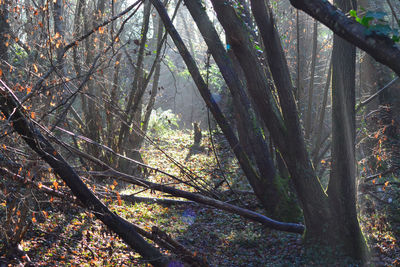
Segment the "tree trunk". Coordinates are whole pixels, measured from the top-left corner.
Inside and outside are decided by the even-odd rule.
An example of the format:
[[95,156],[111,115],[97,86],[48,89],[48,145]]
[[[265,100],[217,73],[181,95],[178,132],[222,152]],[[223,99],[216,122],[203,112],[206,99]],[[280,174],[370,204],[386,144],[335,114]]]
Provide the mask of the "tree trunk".
[[246,136],[246,142],[240,142],[248,144],[249,147],[245,148],[246,152],[250,152],[249,156],[253,156],[260,174],[255,180],[253,177],[247,177],[256,195],[269,214],[274,214],[280,198],[279,189],[276,184],[275,170],[261,130],[260,122],[257,119],[253,108],[251,105],[239,76],[236,72],[234,67],[220,40],[216,31],[199,1],[186,1],[185,3],[203,36],[205,41],[225,80],[231,93],[238,116],[238,130]]
[[308,139],[310,138],[313,124],[312,123],[313,106],[314,90],[314,82],[315,70],[317,58],[318,33],[318,21],[314,19],[313,30],[313,39],[312,56],[312,60],[310,68],[310,79],[308,89],[308,95],[307,110],[305,120],[305,138]]
[[[152,3],[157,9],[166,29],[169,33],[184,60],[193,79],[200,93],[220,127],[228,141],[244,172],[249,181],[256,181],[260,179],[260,177],[251,163],[248,156],[240,145],[236,136],[216,102],[213,98],[197,67],[197,66],[176,30],[172,24],[164,7],[160,1],[156,0],[151,0]],[[252,186],[259,192],[259,196],[266,197],[265,191],[271,189],[271,187],[255,187],[253,183]],[[226,79],[228,83],[235,78],[231,76],[230,80]],[[272,166],[273,165],[266,165],[265,168]],[[231,71],[228,75],[234,75]],[[229,73],[226,69],[227,72],[223,71],[222,73]],[[266,179],[271,177],[266,176]]]
[[[355,46],[335,35],[333,43],[332,62],[332,149],[331,147],[332,161],[330,178],[327,192],[329,196],[331,209],[334,220],[331,221],[332,227],[336,228],[335,232],[340,233],[335,240],[337,246],[342,246],[344,251],[349,255],[357,259],[361,260],[366,257],[366,244],[357,219],[356,200],[356,170],[355,147],[355,54],[356,56]],[[335,4],[345,12],[356,8],[355,3],[347,0],[335,0]]]
[[[347,98],[353,97],[352,103],[349,99],[337,111],[336,124],[338,128],[344,119],[347,126],[343,129],[348,131],[347,135],[349,142],[345,148],[351,158],[342,160],[340,154],[336,153],[333,161],[340,162],[347,171],[346,175],[354,175],[349,177],[338,177],[338,173],[333,175],[332,188],[328,199],[321,190],[321,186],[309,161],[302,136],[296,116],[289,117],[293,114],[297,114],[293,105],[292,98],[287,90],[291,88],[291,81],[278,34],[273,24],[274,20],[270,10],[266,10],[267,6],[260,1],[252,0],[252,9],[264,41],[271,71],[279,94],[281,106],[287,127],[292,127],[287,133],[292,134],[290,139],[286,140],[288,153],[282,153],[294,181],[297,192],[302,203],[306,227],[305,239],[307,243],[325,244],[333,249],[339,245],[338,250],[342,253],[356,259],[363,259],[365,244],[358,224],[355,201],[355,189],[354,170],[355,166],[354,153],[354,88],[352,94],[350,89],[343,87],[343,91],[348,93]],[[344,58],[353,59],[354,66],[354,57],[351,52]],[[294,138],[298,139],[297,143],[290,142]],[[336,52],[342,51],[345,47],[340,47]],[[335,58],[342,60],[340,53]],[[354,82],[354,76],[347,80]],[[347,235],[342,235],[344,228]],[[341,202],[348,198],[349,202]],[[353,245],[352,250],[347,246]],[[342,94],[342,103],[345,98]],[[341,137],[346,136],[344,132]],[[346,210],[337,209],[340,207]]]
[[[9,34],[10,27],[8,21],[9,17],[7,16],[9,15],[8,10],[8,5],[9,5],[8,1],[2,1],[4,2],[0,4],[0,61],[2,60],[6,61],[8,60],[8,56],[7,51],[8,49],[6,45],[7,38],[7,34]],[[1,66],[3,65],[1,62],[0,66],[0,70],[1,68],[3,74],[1,75],[0,76],[1,77],[6,74],[3,73],[5,69]]]

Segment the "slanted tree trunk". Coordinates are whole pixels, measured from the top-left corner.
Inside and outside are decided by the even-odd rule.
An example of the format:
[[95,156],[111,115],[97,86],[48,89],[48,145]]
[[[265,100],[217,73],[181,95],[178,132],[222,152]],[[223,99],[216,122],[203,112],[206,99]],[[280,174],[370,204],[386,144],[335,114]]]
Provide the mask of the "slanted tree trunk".
[[[211,95],[211,94],[198,69],[196,64],[175,28],[171,22],[165,8],[159,0],[151,0],[152,4],[154,5],[163,21],[165,28],[169,33],[181,55],[186,64],[191,75],[200,93],[227,139],[245,174],[254,189],[257,190],[256,195],[262,198],[270,198],[270,194],[266,194],[266,190],[272,190],[271,187],[255,187],[252,182],[262,181],[260,177],[254,168],[243,148],[241,147],[237,138],[231,127],[222,113],[219,107]],[[232,68],[227,69],[221,73],[229,74],[230,78],[225,80],[230,83],[237,77],[232,71]],[[270,173],[274,175],[274,171],[273,166],[270,164],[263,167],[266,168],[271,168]],[[265,179],[269,179],[274,176],[266,176]],[[220,56],[227,57],[225,53]],[[267,184],[270,181],[264,180]],[[245,108],[247,106],[242,103]],[[271,203],[263,203],[271,205]],[[224,51],[223,46],[222,49]]]
[[215,29],[199,1],[186,1],[185,3],[196,23],[203,37],[227,84],[232,96],[234,104],[238,114],[238,128],[241,134],[246,136],[246,142],[240,142],[248,144],[249,147],[244,148],[248,155],[253,157],[259,172],[259,176],[255,178],[248,176],[247,177],[261,203],[270,214],[274,214],[279,203],[280,196],[279,189],[276,184],[275,170],[261,130],[261,126],[251,105],[242,82],[239,78],[240,77],[235,70],[234,66],[223,46]]

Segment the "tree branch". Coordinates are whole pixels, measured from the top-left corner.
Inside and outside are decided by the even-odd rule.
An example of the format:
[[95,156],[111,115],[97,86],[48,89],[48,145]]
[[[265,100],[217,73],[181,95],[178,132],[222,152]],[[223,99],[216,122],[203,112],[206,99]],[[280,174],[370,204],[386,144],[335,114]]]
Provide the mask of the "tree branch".
[[353,19],[347,16],[340,10],[325,0],[290,0],[291,4],[296,8],[302,10],[328,27],[336,34],[351,43],[370,54],[375,60],[389,67],[398,75],[400,75],[400,51],[399,46],[392,41],[389,37],[372,33],[371,35],[366,27],[357,22]]

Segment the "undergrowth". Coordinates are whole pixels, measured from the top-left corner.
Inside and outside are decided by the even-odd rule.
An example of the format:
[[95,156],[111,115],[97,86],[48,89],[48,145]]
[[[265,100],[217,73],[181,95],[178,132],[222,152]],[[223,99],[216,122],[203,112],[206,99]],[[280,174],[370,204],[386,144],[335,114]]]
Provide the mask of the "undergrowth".
[[[206,258],[211,266],[320,266],[324,256],[321,254],[321,262],[310,262],[302,245],[301,236],[267,229],[257,224],[244,219],[238,215],[234,215],[208,207],[195,204],[169,206],[156,204],[131,203],[111,198],[105,193],[119,191],[120,194],[138,193],[138,196],[153,197],[167,197],[160,192],[141,191],[141,188],[130,185],[119,186],[117,181],[111,180],[97,187],[98,196],[115,212],[129,221],[150,232],[153,226],[160,228],[197,255]],[[20,244],[32,263],[37,266],[148,266],[147,262],[143,261],[140,256],[128,247],[91,214],[69,202],[56,199],[51,199],[47,196],[40,196],[41,210],[36,213],[36,218],[27,234]],[[195,177],[210,185],[214,185],[225,178],[233,188],[245,191],[250,189],[225,141],[217,135],[217,148],[223,170],[218,168],[206,134],[202,143],[203,150],[186,158],[193,141],[190,131],[168,131],[157,139],[158,148],[147,144],[141,152],[147,164],[177,176],[181,177],[182,171],[168,160],[164,153],[182,163]],[[375,266],[386,265],[395,266],[399,261],[395,253],[399,251],[397,243],[393,242],[389,229],[377,229],[377,222],[370,222],[375,217],[361,217],[364,229],[370,236],[375,237],[372,252],[376,254],[372,259]],[[257,204],[254,196],[247,195],[239,201],[234,198],[226,200],[238,205],[245,205],[261,213],[263,212]],[[150,173],[147,179],[155,182],[171,184],[177,182],[159,173]],[[23,258],[3,258],[2,261],[14,265],[28,262]],[[194,191],[194,189],[182,184],[175,184],[177,188]],[[217,189],[221,191],[230,189],[225,182]],[[162,250],[166,254],[171,252]]]

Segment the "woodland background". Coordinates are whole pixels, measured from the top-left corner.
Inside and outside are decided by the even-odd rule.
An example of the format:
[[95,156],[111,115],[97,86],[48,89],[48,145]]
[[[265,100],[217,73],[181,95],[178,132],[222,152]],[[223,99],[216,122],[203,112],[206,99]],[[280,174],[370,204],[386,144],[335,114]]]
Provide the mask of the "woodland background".
[[81,0],[0,0],[0,175],[0,260],[2,264],[52,265],[201,266],[300,266],[342,264],[386,266],[400,266],[398,240],[400,231],[399,148],[400,105],[398,76],[400,72],[399,23],[400,5],[398,1],[336,0],[332,4],[327,1],[259,1],[237,0],[225,1],[153,0],[149,1]]

